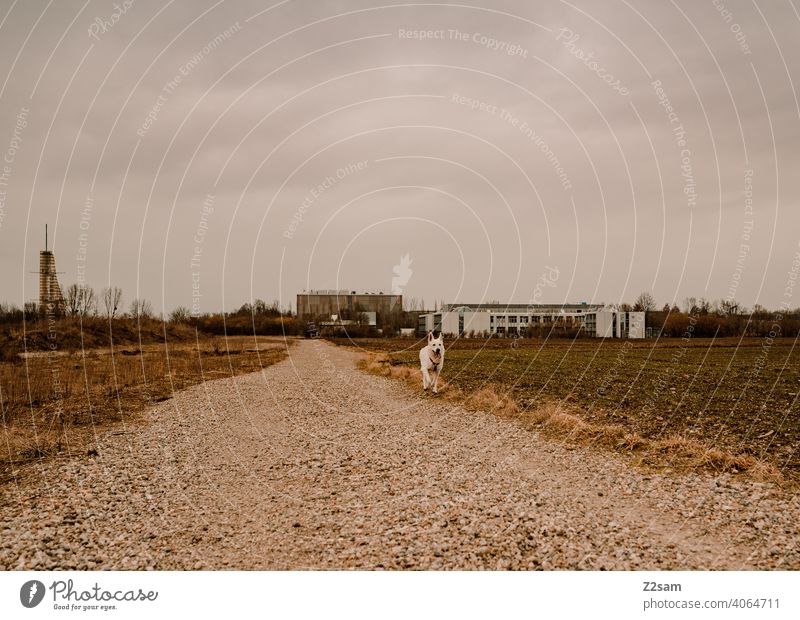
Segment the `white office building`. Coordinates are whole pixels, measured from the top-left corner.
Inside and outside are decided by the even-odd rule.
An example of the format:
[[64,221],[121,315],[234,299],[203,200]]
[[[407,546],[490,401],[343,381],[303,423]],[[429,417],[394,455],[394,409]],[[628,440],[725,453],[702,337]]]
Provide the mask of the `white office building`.
[[421,315],[418,324],[418,333],[423,334],[430,331],[441,332],[450,337],[482,337],[491,335],[501,337],[525,335],[530,325],[539,325],[553,329],[579,328],[589,336],[609,338],[645,338],[645,312],[621,311],[614,306],[582,304],[477,304],[473,305],[445,304],[440,311]]

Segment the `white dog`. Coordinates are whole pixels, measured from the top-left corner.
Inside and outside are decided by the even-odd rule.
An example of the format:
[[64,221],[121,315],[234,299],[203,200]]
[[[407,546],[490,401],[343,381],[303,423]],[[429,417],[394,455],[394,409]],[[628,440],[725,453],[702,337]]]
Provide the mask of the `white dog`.
[[434,338],[433,332],[429,332],[427,346],[421,349],[419,354],[424,390],[432,386],[433,393],[438,393],[437,385],[439,376],[443,367],[444,361],[444,353],[443,336],[440,332],[439,338]]

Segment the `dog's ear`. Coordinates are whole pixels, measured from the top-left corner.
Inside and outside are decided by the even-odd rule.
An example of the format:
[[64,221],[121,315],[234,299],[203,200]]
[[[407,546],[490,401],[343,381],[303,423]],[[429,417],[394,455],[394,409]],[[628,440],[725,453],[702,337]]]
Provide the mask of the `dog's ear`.
[[429,332],[428,337],[428,342],[430,343],[433,339],[433,332]]

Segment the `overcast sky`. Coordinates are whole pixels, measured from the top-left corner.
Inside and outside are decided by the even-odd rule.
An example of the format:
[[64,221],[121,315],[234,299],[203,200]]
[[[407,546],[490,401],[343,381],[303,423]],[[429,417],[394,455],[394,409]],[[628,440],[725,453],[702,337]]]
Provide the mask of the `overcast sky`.
[[735,298],[746,306],[800,306],[784,293],[800,239],[800,104],[800,17],[793,1],[509,2],[482,0],[457,5],[358,0],[259,2],[193,0],[112,2],[26,0],[0,3],[0,250],[0,300],[21,304],[38,295],[37,264],[47,222],[63,287],[82,278],[93,287],[121,286],[126,302],[141,296],[167,312],[180,305],[205,311],[230,310],[254,298],[292,303],[302,289],[397,290],[428,302],[622,302],[651,290],[659,305],[688,297]]

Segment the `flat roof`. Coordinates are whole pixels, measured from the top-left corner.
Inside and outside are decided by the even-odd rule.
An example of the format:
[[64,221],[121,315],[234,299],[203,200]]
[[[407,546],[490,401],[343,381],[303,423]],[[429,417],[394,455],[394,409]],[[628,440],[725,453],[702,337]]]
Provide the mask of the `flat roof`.
[[573,308],[578,309],[602,309],[606,305],[602,303],[589,304],[580,302],[578,303],[550,304],[531,304],[497,303],[464,304],[460,303],[443,304],[442,311],[451,311],[458,308],[466,308],[472,310],[495,309],[506,309],[514,311],[526,310],[551,309]]
[[401,296],[401,294],[378,292],[366,292],[350,290],[312,290],[310,291],[304,291],[296,294],[299,296],[318,295],[336,295],[340,296],[349,295],[357,295],[388,296]]
[[[603,306],[565,306],[553,304],[554,305],[524,306],[515,310],[512,306],[502,307],[481,308],[469,307],[472,312],[485,312],[491,314],[551,314],[569,316],[573,316],[601,312],[605,311],[610,312],[623,312],[617,309],[607,308]],[[426,312],[419,316],[424,316],[438,314],[456,312],[460,305],[453,308]],[[626,311],[629,313],[645,313],[642,311]]]

